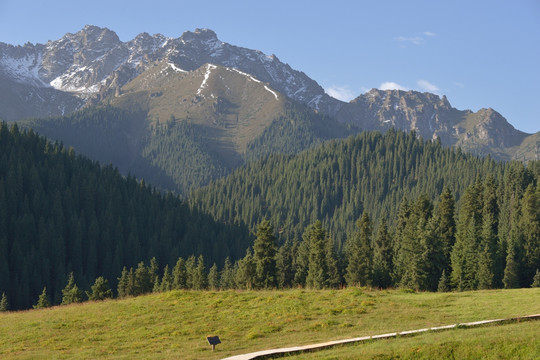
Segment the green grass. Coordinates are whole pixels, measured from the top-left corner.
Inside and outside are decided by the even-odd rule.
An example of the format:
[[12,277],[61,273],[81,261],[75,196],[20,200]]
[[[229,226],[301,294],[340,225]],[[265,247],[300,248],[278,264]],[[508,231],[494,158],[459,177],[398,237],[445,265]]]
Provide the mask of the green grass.
[[[540,313],[540,289],[499,290],[456,293],[412,293],[401,291],[374,291],[352,288],[344,290],[233,291],[213,292],[179,291],[121,300],[63,306],[40,310],[0,314],[0,359],[91,359],[98,358],[131,359],[137,358],[152,359],[213,359],[270,348],[275,348],[456,323]],[[538,355],[540,322],[502,325],[499,332],[497,325],[473,329],[458,329],[450,331],[331,349],[302,356],[321,356],[328,359],[355,358],[367,348],[376,358],[409,357],[431,358],[430,354],[449,354],[472,341],[480,348],[514,352],[509,331],[515,331],[519,344],[532,343],[534,353]],[[213,354],[205,339],[206,335],[219,335],[222,341]]]
[[532,321],[512,324],[488,326],[477,328],[450,330],[441,332],[432,332],[416,336],[374,341],[329,349],[287,357],[285,359],[296,360],[306,359],[313,360],[324,360],[373,359],[508,359],[540,359],[540,341],[538,337],[540,330],[540,323]]

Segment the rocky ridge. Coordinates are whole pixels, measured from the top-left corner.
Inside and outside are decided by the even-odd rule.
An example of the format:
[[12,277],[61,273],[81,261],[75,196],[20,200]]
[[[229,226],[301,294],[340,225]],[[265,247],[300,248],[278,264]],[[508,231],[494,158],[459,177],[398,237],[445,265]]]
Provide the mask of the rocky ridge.
[[43,44],[27,44],[23,46],[16,46],[0,43],[0,75],[14,82],[33,88],[50,88],[74,95],[87,101],[91,98],[95,101],[114,93],[121,87],[143,72],[156,61],[168,61],[184,71],[196,70],[207,63],[235,68],[251,75],[297,102],[308,105],[311,109],[334,115],[344,103],[325,94],[324,89],[302,72],[294,70],[288,65],[283,63],[274,55],[266,55],[261,52],[231,45],[219,40],[213,31],[206,29],[197,29],[193,32],[188,31],[178,38],[168,38],[160,34],[152,35],[143,32],[129,42],[122,42],[114,32],[106,28],[88,25],[75,34],[68,33],[60,39]]

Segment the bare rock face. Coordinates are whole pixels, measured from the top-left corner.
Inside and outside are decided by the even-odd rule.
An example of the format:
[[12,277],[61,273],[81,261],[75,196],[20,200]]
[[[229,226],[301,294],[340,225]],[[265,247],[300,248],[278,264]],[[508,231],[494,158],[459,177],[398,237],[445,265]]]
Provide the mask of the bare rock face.
[[[469,151],[482,155],[492,152],[491,149],[503,149],[519,145],[529,135],[516,129],[500,114],[492,109],[482,109],[475,113],[469,110],[460,111],[452,107],[446,97],[428,93],[422,93],[414,91],[382,90],[374,89],[358,97],[342,107],[336,116],[339,121],[350,123],[365,130],[379,130],[384,131],[392,127],[408,131],[414,131],[425,139],[440,139],[443,144],[449,146],[457,145]],[[502,154],[498,154],[500,158],[509,158]]]

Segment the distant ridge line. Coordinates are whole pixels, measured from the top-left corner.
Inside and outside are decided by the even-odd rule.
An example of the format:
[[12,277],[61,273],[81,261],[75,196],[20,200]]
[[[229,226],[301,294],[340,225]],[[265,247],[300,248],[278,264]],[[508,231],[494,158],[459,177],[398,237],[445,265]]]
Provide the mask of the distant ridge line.
[[293,353],[297,353],[324,349],[339,345],[382,339],[395,338],[399,336],[411,336],[431,331],[440,331],[457,328],[468,328],[481,326],[491,324],[511,323],[525,321],[540,320],[540,314],[530,315],[503,319],[485,320],[473,322],[461,323],[449,325],[398,332],[369,336],[332,341],[328,342],[294,347],[266,350],[224,358],[221,360],[241,360],[264,359],[270,357],[278,357],[288,355]]

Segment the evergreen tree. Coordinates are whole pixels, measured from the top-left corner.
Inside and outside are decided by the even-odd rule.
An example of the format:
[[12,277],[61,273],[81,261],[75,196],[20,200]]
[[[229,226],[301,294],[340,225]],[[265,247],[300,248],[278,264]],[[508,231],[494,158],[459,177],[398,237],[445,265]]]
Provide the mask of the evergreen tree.
[[325,252],[325,256],[327,273],[326,287],[336,288],[342,283],[340,270],[339,265],[339,261],[334,242],[331,236],[326,236]]
[[518,288],[520,285],[520,278],[519,259],[519,244],[521,239],[520,232],[515,222],[511,229],[509,242],[508,247],[508,251],[506,259],[506,266],[504,272],[503,283],[505,289]]
[[[399,285],[406,288],[410,288],[420,290],[434,289],[440,276],[442,269],[438,270],[440,262],[439,260],[440,247],[435,238],[435,229],[432,218],[433,205],[426,195],[421,195],[409,209],[406,216],[401,220],[403,223],[402,227],[398,234],[397,240],[401,242],[396,258],[397,264],[395,271],[400,274]],[[428,263],[433,260],[433,264]]]
[[381,288],[386,288],[391,286],[392,257],[393,257],[391,239],[388,229],[386,217],[383,217],[379,226],[376,238],[374,242],[373,251],[373,274],[372,285]]
[[489,176],[484,182],[483,204],[482,215],[482,220],[481,237],[478,250],[478,269],[477,276],[478,288],[483,289],[489,289],[495,287],[497,277],[496,274],[497,251],[498,237],[498,226],[499,208],[497,200],[497,186],[493,176]]
[[0,302],[0,312],[4,312],[9,311],[9,303],[5,292],[3,292],[2,295]]
[[223,269],[222,270],[220,276],[220,285],[222,289],[234,289],[236,286],[235,279],[235,275],[233,266],[228,256],[225,260]]
[[160,286],[159,287],[161,292],[164,292],[169,291],[173,289],[173,278],[169,269],[168,263],[164,269],[164,271]]
[[159,283],[159,276],[158,274],[159,270],[159,266],[156,258],[154,256],[150,261],[150,265],[149,265],[147,270],[148,274],[148,278],[149,278],[153,288],[154,285],[155,286],[156,279],[157,279]]
[[186,288],[189,289],[193,289],[195,288],[196,268],[196,259],[194,255],[190,255],[192,256],[189,256],[185,263],[186,275]]
[[446,292],[450,291],[450,284],[449,279],[446,274],[446,269],[443,269],[438,285],[437,291],[440,292]]
[[536,183],[536,188],[532,182],[527,188],[523,196],[521,210],[522,208],[521,227],[523,233],[525,265],[524,263],[525,273],[525,278],[530,280],[540,266],[540,186]]
[[208,273],[208,287],[212,290],[216,291],[220,288],[219,275],[218,267],[217,266],[215,262],[212,267],[210,269]]
[[44,287],[42,292],[39,297],[38,300],[37,304],[32,307],[35,309],[39,309],[49,307],[51,306],[51,304],[47,294],[46,287]]
[[173,269],[172,274],[173,279],[172,288],[175,289],[184,289],[188,286],[186,284],[187,280],[186,265],[184,259],[181,257],[179,257]]
[[423,265],[421,266],[422,270],[425,274],[425,278],[424,282],[421,286],[422,290],[437,291],[439,281],[442,273],[445,269],[447,262],[444,255],[444,244],[438,236],[437,219],[432,216],[429,220],[421,238],[421,245],[423,249],[422,258]]
[[77,303],[82,302],[82,292],[75,283],[74,275],[72,271],[69,276],[67,285],[62,291],[62,305],[67,305],[73,303]]
[[251,250],[251,248],[248,248],[245,257],[241,259],[238,263],[238,268],[236,272],[236,283],[239,288],[246,289],[252,289],[253,285],[256,280],[256,267]]
[[327,234],[325,230],[324,230],[320,221],[316,221],[315,224],[309,226],[303,236],[305,242],[307,241],[309,245],[309,254],[308,271],[306,279],[306,286],[309,287],[319,289],[327,286],[328,274],[325,246]]
[[540,272],[537,268],[534,278],[533,276],[533,281],[531,285],[531,287],[535,288],[536,287],[540,287]]
[[276,257],[277,284],[278,288],[288,288],[292,286],[294,279],[293,257],[292,248],[290,241],[286,241],[278,250]]
[[122,270],[121,276],[118,278],[117,293],[119,298],[122,298],[128,296],[129,291],[128,286],[129,288],[128,272],[127,268],[124,266]]
[[146,267],[143,261],[139,262],[134,274],[135,278],[134,279],[135,283],[134,284],[134,294],[135,296],[143,294],[152,292],[154,285],[155,276],[153,278],[150,269],[151,268]]
[[104,277],[100,276],[101,277],[96,278],[95,283],[91,287],[91,291],[85,293],[90,301],[99,301],[104,300],[109,298],[113,298],[113,293],[109,286],[108,281]]
[[153,286],[152,291],[153,293],[157,293],[162,292],[161,287],[161,283],[159,277],[160,276],[156,276],[153,282]]
[[265,220],[257,226],[257,232],[253,247],[254,253],[254,260],[256,265],[257,279],[257,286],[261,288],[270,288],[275,287],[277,278],[276,273],[276,240],[274,235],[272,226],[268,220]]
[[450,265],[450,255],[455,242],[456,223],[455,222],[455,200],[449,188],[445,187],[439,198],[438,206],[436,208],[434,218],[435,216],[437,227],[437,236],[439,237],[442,244],[443,254],[445,261],[445,269],[449,271],[451,270]]
[[457,227],[456,242],[452,250],[451,257],[451,263],[452,267],[451,280],[453,286],[460,290],[472,290],[477,288],[478,258],[479,248],[481,240],[482,210],[482,198],[481,200],[482,189],[481,184],[478,183],[468,188],[465,194],[459,215],[459,222]]
[[203,255],[199,255],[197,262],[197,265],[195,269],[193,280],[193,289],[198,290],[202,290],[207,289],[208,285],[208,277],[206,271]]
[[309,264],[310,246],[309,239],[304,239],[301,243],[296,242],[295,245],[297,247],[296,256],[294,260],[294,284],[297,286],[306,286],[306,279],[308,274]]
[[372,226],[371,220],[367,212],[363,212],[362,216],[357,222],[357,231],[348,240],[346,246],[348,264],[347,267],[345,277],[348,285],[358,285],[365,286],[371,284],[372,274],[372,267],[373,251],[371,246]]

